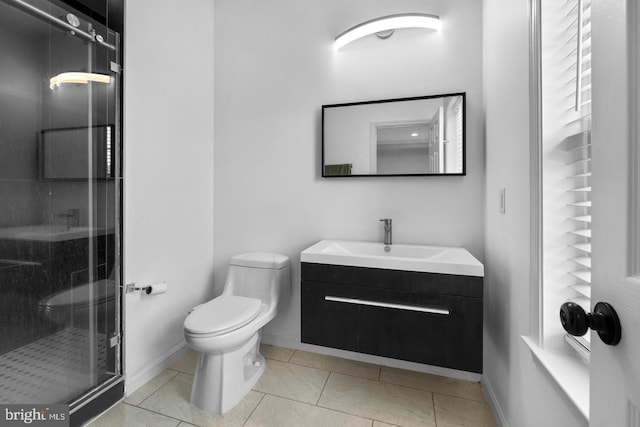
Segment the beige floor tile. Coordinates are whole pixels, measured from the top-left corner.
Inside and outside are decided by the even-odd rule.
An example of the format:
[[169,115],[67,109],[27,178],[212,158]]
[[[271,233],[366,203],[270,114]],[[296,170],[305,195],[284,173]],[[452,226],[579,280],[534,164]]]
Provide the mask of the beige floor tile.
[[277,427],[324,427],[328,426],[337,427],[371,427],[372,423],[370,420],[304,403],[291,400],[270,395],[266,395],[244,426],[247,427],[270,426]]
[[169,369],[175,370],[184,373],[191,375],[194,375],[195,371],[196,363],[198,359],[199,353],[192,351],[184,356],[169,367]]
[[186,422],[200,426],[242,426],[256,407],[264,395],[251,390],[246,397],[235,407],[223,416],[217,415],[213,416],[202,411],[191,405],[189,401],[193,377],[186,374],[179,374],[168,382],[143,402],[140,406],[144,408],[170,416]]
[[288,362],[293,354],[294,354],[295,350],[287,348],[276,346],[269,345],[265,344],[261,344],[260,349],[261,354],[267,359],[271,359],[278,360],[284,362]]
[[407,370],[387,367],[381,367],[380,381],[406,386],[432,392],[485,402],[483,391],[479,382],[466,381],[452,378]]
[[148,382],[139,388],[133,393],[125,399],[125,402],[132,405],[138,405],[148,397],[156,391],[163,385],[167,382],[174,377],[180,373],[173,370],[165,370]]
[[436,419],[438,427],[495,427],[496,425],[490,410],[486,403],[444,395],[434,394],[434,400]]
[[374,420],[373,423],[373,427],[395,427],[395,425],[390,424],[377,421]]
[[336,410],[375,420],[402,426],[435,426],[432,393],[411,388],[335,373],[331,373],[321,397],[317,405]]
[[180,421],[124,403],[120,403],[112,408],[96,420],[89,424],[90,427],[110,427],[119,426],[134,427],[143,426],[166,427],[176,427]]
[[294,354],[290,361],[290,363],[331,371],[374,380],[378,380],[380,371],[380,367],[377,365],[345,359],[328,355],[324,355],[298,350]]
[[182,422],[177,426],[180,427],[198,427],[193,424],[188,423],[184,422]]
[[273,360],[267,360],[266,370],[258,382],[254,387],[254,390],[311,404],[316,404],[330,372],[313,368],[305,367]]

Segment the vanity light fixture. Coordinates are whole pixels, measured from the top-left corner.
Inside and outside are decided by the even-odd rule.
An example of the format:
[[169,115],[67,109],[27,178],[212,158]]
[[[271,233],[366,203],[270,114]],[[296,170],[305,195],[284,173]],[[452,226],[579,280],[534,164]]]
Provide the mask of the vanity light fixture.
[[395,29],[406,28],[424,28],[436,30],[441,29],[441,24],[439,16],[435,15],[418,13],[406,13],[404,14],[396,14],[381,17],[361,23],[345,31],[336,37],[334,43],[334,50],[338,50],[347,44],[353,41],[371,34],[376,34],[381,38],[385,39],[391,36]]
[[111,76],[103,74],[92,73],[78,72],[66,72],[56,75],[50,79],[50,89],[54,89],[54,87],[59,86],[63,84],[72,83],[87,84],[90,82],[94,82],[103,83],[107,84],[111,82]]

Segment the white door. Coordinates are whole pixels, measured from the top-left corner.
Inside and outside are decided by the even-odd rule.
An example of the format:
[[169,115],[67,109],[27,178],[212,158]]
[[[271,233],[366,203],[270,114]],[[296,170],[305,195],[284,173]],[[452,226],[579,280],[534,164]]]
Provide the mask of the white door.
[[640,143],[639,138],[640,116],[637,104],[639,100],[640,44],[639,32],[640,18],[638,0],[592,0],[593,77],[593,124],[592,137],[593,235],[592,272],[593,276],[592,307],[599,301],[610,303],[618,313],[622,329],[622,338],[617,346],[604,345],[595,333],[591,339],[591,355],[590,426],[640,427]]

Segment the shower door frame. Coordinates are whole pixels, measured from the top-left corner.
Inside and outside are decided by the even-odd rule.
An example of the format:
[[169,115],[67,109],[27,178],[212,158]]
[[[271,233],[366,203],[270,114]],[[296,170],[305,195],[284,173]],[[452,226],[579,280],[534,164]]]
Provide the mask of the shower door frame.
[[[81,425],[96,416],[124,398],[124,342],[123,338],[124,322],[122,273],[123,252],[122,248],[123,236],[123,196],[122,157],[123,149],[122,126],[123,119],[122,48],[123,44],[124,0],[100,0],[105,10],[97,10],[78,0],[59,0],[69,12],[86,15],[93,22],[97,22],[115,33],[116,37],[115,56],[116,62],[111,61],[110,70],[116,86],[115,93],[114,132],[116,148],[115,153],[115,168],[114,203],[116,223],[115,228],[115,259],[116,269],[115,278],[116,282],[115,307],[115,333],[109,337],[109,344],[115,348],[114,376],[85,391],[83,395],[69,402],[70,426]],[[104,42],[91,34],[73,27],[63,20],[35,7],[23,0],[2,0],[42,20],[66,30],[75,31],[75,36],[92,43],[100,44],[109,48],[108,41]]]
[[117,147],[115,151],[115,198],[118,209],[115,240],[116,244],[115,253],[118,267],[116,274],[117,285],[116,290],[116,333],[111,339],[117,341],[116,366],[117,372],[115,376],[88,391],[84,395],[70,403],[70,426],[79,426],[103,412],[125,397],[124,334],[124,320],[123,251],[123,226],[124,210],[123,187],[123,154],[124,150],[122,126],[123,120],[123,80],[124,12],[124,0],[101,0],[106,6],[105,10],[97,10],[77,0],[59,0],[72,8],[90,17],[113,31],[117,33],[117,52],[116,63],[112,62],[111,67],[116,82],[115,101],[115,123],[114,130]]

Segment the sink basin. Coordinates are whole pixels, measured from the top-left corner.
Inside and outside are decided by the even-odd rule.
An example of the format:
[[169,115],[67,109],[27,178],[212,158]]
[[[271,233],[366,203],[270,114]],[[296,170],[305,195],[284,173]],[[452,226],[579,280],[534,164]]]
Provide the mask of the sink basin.
[[454,247],[401,244],[389,245],[390,250],[386,253],[384,244],[377,242],[332,240],[323,240],[301,252],[301,262],[386,269],[484,277],[484,266],[464,248]]
[[57,242],[60,241],[87,238],[90,236],[96,236],[114,233],[114,228],[102,227],[74,226],[70,227],[62,225],[51,225],[44,224],[40,225],[32,225],[28,226],[12,227],[0,229],[0,239],[12,239],[27,240]]

